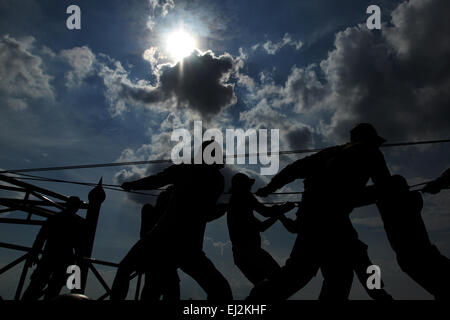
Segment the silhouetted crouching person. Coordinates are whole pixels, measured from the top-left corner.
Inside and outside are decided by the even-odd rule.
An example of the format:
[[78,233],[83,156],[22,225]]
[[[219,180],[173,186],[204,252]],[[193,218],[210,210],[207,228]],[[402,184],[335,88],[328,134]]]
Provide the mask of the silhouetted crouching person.
[[[173,196],[165,213],[158,222],[154,229],[134,246],[122,261],[117,271],[112,290],[112,299],[125,299],[128,289],[128,277],[133,271],[140,270],[150,272],[157,286],[165,286],[170,280],[171,274],[166,271],[179,268],[194,279],[207,294],[208,300],[218,302],[232,299],[231,289],[227,281],[203,252],[203,240],[208,216],[216,210],[216,203],[224,188],[224,178],[220,171],[223,165],[209,164],[188,164],[172,165],[160,173],[137,181],[122,184],[125,189],[140,190],[155,189],[173,184]],[[211,141],[202,144],[203,151]]]
[[420,285],[437,299],[450,299],[450,260],[441,254],[437,248],[430,241],[425,225],[421,216],[421,212],[423,207],[423,200],[419,191],[409,191],[406,180],[402,176],[396,175],[391,178],[391,182],[388,189],[381,191],[381,199],[376,203],[383,221],[385,230],[389,241],[397,256],[397,260],[401,269]]
[[433,181],[430,182],[424,187],[423,192],[434,194],[440,193],[439,192],[443,189],[450,188],[450,168],[449,168],[438,178]]
[[[86,231],[85,220],[76,214],[81,204],[79,197],[70,197],[66,204],[66,209],[58,214],[48,218],[41,228],[30,252],[32,261],[38,265],[30,278],[30,283],[23,295],[22,300],[38,300],[42,295],[45,287],[47,286],[44,298],[46,300],[56,297],[66,283],[67,275],[67,267],[71,265],[77,264],[77,257],[82,256],[83,243]],[[45,244],[41,258],[39,261],[38,256],[44,245]]]
[[[227,213],[227,222],[232,248],[235,265],[240,269],[247,279],[255,285],[265,279],[271,274],[278,270],[280,267],[270,254],[261,248],[261,238],[260,233],[266,230],[275,223],[280,215],[294,208],[294,204],[290,203],[280,206],[267,207],[260,203],[251,193],[251,187],[256,181],[241,173],[238,173],[232,177],[232,192]],[[255,217],[253,213],[254,210],[266,217],[270,218],[262,222]]]
[[299,208],[299,233],[289,258],[284,266],[267,280],[256,286],[249,295],[249,300],[270,300],[274,301],[286,299],[305,286],[320,267],[324,280],[319,300],[347,300],[353,279],[354,262],[352,261],[353,247],[358,236],[350,222],[349,215],[352,211],[357,197],[364,189],[369,179],[380,187],[391,176],[379,147],[385,140],[379,137],[371,124],[360,124],[351,130],[351,143],[325,149],[315,154],[296,161],[276,174],[267,186],[258,190],[257,195],[266,196],[296,179],[304,179],[304,192]]
[[[145,283],[142,291],[141,300],[156,301],[162,296],[162,300],[172,302],[180,300],[180,280],[176,269],[175,267],[172,271],[168,270],[168,276],[169,282],[163,287],[159,289],[156,285],[156,281],[152,280],[152,276],[150,272],[145,272]],[[140,236],[142,240],[156,225],[164,213],[168,206],[172,196],[172,188],[171,186],[159,194],[155,206],[146,203],[142,208],[141,213],[141,223]]]

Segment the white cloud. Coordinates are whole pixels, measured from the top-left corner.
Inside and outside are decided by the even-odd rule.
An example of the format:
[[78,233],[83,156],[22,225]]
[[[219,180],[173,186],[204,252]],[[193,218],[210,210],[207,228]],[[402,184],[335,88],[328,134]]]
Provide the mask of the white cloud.
[[252,47],[253,50],[257,50],[258,48],[262,48],[266,53],[270,55],[274,55],[285,46],[290,46],[294,48],[296,50],[300,50],[303,46],[303,42],[299,40],[294,40],[290,34],[289,33],[285,33],[285,34],[281,40],[275,43],[270,40],[269,40],[263,44],[257,44],[253,46]]
[[65,74],[66,80],[66,86],[70,88],[80,86],[86,77],[92,75],[94,71],[95,57],[94,53],[86,46],[81,47],[75,47],[71,49],[61,51],[60,55],[64,60],[68,62],[72,69]]
[[8,35],[5,35],[0,38],[0,99],[6,101],[6,105],[17,110],[22,110],[26,108],[30,100],[42,98],[51,99],[55,98],[55,93],[51,83],[52,77],[45,72],[42,61],[40,57],[32,53],[33,45],[35,39],[32,37],[26,37],[18,39],[12,37]]

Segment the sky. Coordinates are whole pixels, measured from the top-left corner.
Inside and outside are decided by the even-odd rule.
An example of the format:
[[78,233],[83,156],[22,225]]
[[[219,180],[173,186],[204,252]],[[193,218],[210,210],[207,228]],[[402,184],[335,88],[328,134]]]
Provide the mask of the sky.
[[[275,129],[280,129],[280,150],[319,148],[347,142],[350,128],[361,122],[371,122],[388,142],[418,141],[450,138],[450,22],[450,3],[445,0],[375,1],[357,0],[278,1],[198,0],[187,1],[165,0],[94,1],[80,0],[0,0],[0,166],[3,170],[124,161],[168,159],[175,142],[170,140],[173,129],[184,128],[192,131],[194,121],[202,121],[203,128]],[[93,254],[95,258],[119,262],[139,237],[140,207],[154,198],[107,190],[107,198],[102,207]],[[374,206],[353,211],[351,218],[361,240],[368,244],[370,257],[379,266],[387,290],[397,299],[431,299],[430,295],[400,271]],[[450,152],[447,144],[383,149],[391,173],[403,174],[411,185],[436,178],[449,166]],[[204,243],[204,251],[229,281],[236,299],[244,299],[252,286],[234,265],[225,217],[208,225]],[[423,217],[431,239],[445,256],[450,256],[450,202],[448,190],[436,195],[424,195]],[[96,183],[102,176],[105,183],[115,184],[153,174],[163,169],[164,165],[150,165],[61,171],[38,173],[46,177]],[[282,265],[290,253],[294,239],[278,222],[263,234],[264,247]],[[38,229],[31,227],[0,225],[0,241],[31,245]],[[271,176],[259,176],[259,165],[232,165],[222,170],[228,187],[233,174],[241,170],[256,179],[254,190],[268,182]],[[86,200],[89,188],[64,184],[35,182],[40,186]],[[0,276],[0,296],[8,299],[13,297],[20,267]],[[180,272],[183,299],[204,299],[205,295],[195,282]],[[369,30],[366,25],[368,5],[377,4],[381,10],[381,30]],[[68,6],[77,4],[81,10],[81,30],[69,30],[66,25]],[[292,299],[316,299],[320,290],[321,278],[320,274],[307,286]],[[180,59],[180,46],[186,37],[173,43],[169,40],[182,29],[194,43],[189,54]],[[5,265],[21,254],[0,248],[0,265]],[[369,299],[355,278],[350,299]],[[87,293],[95,297],[103,293],[91,274]],[[116,271],[107,267],[98,268],[110,285]],[[280,157],[280,168],[302,156],[291,155]],[[297,181],[284,190],[302,191],[303,185]],[[297,198],[273,196],[268,201],[292,200]],[[22,213],[11,213],[8,217],[22,217]]]

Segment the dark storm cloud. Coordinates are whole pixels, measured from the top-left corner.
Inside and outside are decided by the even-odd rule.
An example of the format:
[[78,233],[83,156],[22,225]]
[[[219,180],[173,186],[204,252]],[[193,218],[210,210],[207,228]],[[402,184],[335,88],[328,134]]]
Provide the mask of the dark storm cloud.
[[287,141],[289,145],[289,148],[294,149],[299,149],[307,147],[311,147],[313,144],[313,139],[311,130],[307,127],[306,126],[304,127],[295,127],[291,128],[291,130],[287,132],[286,137]]
[[236,99],[234,92],[234,85],[227,83],[227,81],[234,69],[234,63],[233,58],[229,55],[222,55],[217,57],[209,51],[202,54],[198,52],[193,53],[182,61],[174,65],[162,65],[157,72],[159,81],[155,87],[148,86],[144,87],[133,86],[128,83],[122,83],[122,90],[121,94],[124,98],[128,98],[136,102],[146,104],[168,103],[174,107],[187,107],[191,110],[207,118],[209,118],[219,113],[226,107],[235,103]]
[[377,127],[381,134],[392,140],[446,137],[450,134],[450,42],[448,36],[450,29],[448,18],[450,14],[450,2],[443,0],[413,0],[400,5],[392,12],[392,26],[383,25],[381,32],[367,30],[365,25],[347,29],[336,35],[335,48],[321,64],[331,91],[322,101],[336,109],[328,132],[333,138],[346,136],[349,128],[357,122],[371,122]]
[[245,128],[266,129],[279,129],[280,137],[280,150],[287,150],[309,148],[314,145],[312,128],[295,119],[293,119],[282,113],[281,110],[276,108],[269,104],[267,100],[264,99],[251,109],[240,113],[240,121],[244,122]]

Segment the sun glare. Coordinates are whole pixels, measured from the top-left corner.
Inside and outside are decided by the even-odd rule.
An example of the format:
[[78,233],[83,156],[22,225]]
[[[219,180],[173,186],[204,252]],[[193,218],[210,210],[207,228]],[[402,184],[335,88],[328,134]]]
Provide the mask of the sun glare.
[[167,40],[167,49],[170,54],[176,61],[176,62],[180,61],[184,58],[189,55],[194,51],[196,44],[194,38],[186,32],[182,30],[180,30],[170,34]]

